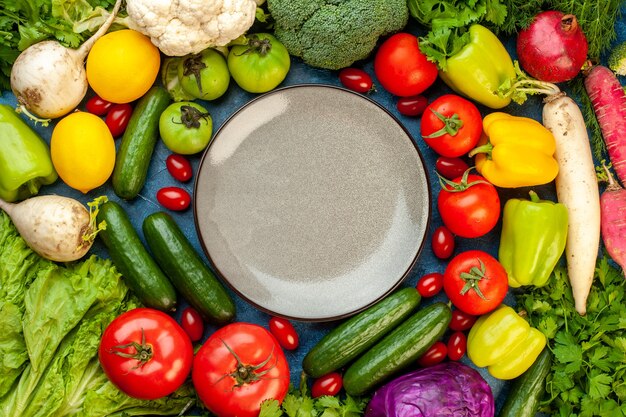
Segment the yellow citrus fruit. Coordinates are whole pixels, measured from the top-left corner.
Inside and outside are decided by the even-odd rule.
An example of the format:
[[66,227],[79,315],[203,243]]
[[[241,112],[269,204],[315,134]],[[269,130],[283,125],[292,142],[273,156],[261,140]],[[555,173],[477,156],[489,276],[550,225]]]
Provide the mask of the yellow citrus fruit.
[[52,133],[50,144],[52,162],[59,176],[67,185],[84,193],[96,188],[105,183],[112,173],[115,162],[115,145],[113,137],[104,121],[97,116],[86,112],[75,112],[66,116],[58,122]]
[[152,44],[149,38],[139,32],[129,29],[125,29],[108,33],[97,40],[88,55],[86,63],[86,69],[89,86],[102,98],[113,103],[126,103],[136,100],[145,94],[154,83],[159,72],[160,64],[160,52],[157,47]]

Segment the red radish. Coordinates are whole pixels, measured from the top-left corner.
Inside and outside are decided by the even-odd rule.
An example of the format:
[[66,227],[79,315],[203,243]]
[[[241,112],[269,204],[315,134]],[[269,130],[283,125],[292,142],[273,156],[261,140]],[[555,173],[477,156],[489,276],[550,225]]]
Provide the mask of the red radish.
[[604,66],[596,65],[584,71],[585,79],[584,83],[588,95],[592,103],[596,117],[602,133],[613,168],[622,184],[626,183],[626,95],[618,79],[610,69]]
[[603,167],[608,177],[608,184],[601,197],[601,230],[603,242],[609,256],[625,270],[626,265],[626,247],[623,242],[626,242],[626,190],[619,185],[615,180],[613,176],[606,166]]
[[556,83],[571,80],[579,73],[587,58],[588,44],[585,36],[579,25],[575,16],[571,14],[565,14],[559,11],[545,11],[536,15],[530,26],[519,33],[517,40],[517,52],[520,64],[525,71],[538,80]]

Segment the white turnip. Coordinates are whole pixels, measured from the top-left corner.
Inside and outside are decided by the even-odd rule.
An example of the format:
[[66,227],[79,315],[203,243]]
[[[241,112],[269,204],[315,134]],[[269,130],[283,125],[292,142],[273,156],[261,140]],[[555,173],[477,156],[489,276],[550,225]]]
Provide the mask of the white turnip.
[[121,0],[117,0],[112,12],[103,25],[86,41],[77,49],[67,48],[55,40],[43,41],[30,46],[19,55],[12,67],[10,78],[11,88],[17,99],[21,110],[37,120],[47,122],[37,118],[51,119],[60,117],[70,112],[78,106],[87,92],[88,84],[85,68],[85,59],[96,40],[106,33],[113,21],[121,4]]
[[608,178],[608,184],[601,196],[601,230],[603,242],[609,256],[624,270],[626,266],[626,190],[619,185],[615,180],[613,176],[606,166],[603,166]]
[[79,259],[85,255],[91,247],[98,231],[106,226],[104,224],[96,225],[96,217],[98,205],[106,201],[106,197],[101,197],[89,204],[89,210],[80,202],[72,198],[54,195],[43,195],[30,198],[15,204],[6,202],[0,199],[0,209],[4,210],[11,218],[16,228],[29,247],[43,257],[50,260],[60,262],[67,262]]

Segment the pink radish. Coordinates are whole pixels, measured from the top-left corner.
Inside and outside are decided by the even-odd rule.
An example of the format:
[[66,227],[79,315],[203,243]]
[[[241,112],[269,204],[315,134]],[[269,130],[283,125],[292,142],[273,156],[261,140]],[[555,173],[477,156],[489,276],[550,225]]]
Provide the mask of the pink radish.
[[626,184],[626,95],[619,81],[613,72],[605,66],[596,65],[584,71],[585,77],[584,83],[588,95],[592,103],[607,149],[610,160],[618,178],[622,184]]
[[626,190],[617,183],[607,167],[603,166],[608,178],[608,184],[601,197],[601,231],[604,245],[608,253],[614,261],[620,265],[624,271],[626,264]]

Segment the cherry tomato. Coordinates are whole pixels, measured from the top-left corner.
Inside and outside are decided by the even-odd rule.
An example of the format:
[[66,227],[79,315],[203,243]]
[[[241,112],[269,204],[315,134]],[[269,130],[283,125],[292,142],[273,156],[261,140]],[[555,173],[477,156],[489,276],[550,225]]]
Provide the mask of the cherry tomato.
[[456,331],[450,335],[447,345],[447,355],[450,360],[457,361],[463,357],[466,352],[467,344],[467,338],[465,334],[460,331]]
[[422,367],[427,367],[435,365],[441,362],[446,358],[447,354],[447,348],[446,344],[441,341],[436,341],[417,361],[418,365]]
[[109,110],[113,105],[113,103],[103,99],[97,95],[95,95],[89,99],[85,104],[85,107],[88,112],[98,116],[104,116]]
[[311,389],[311,394],[313,398],[317,398],[321,396],[334,396],[338,394],[341,389],[343,385],[343,381],[342,376],[336,372],[332,372],[316,379],[313,383]]
[[170,154],[166,160],[166,166],[168,171],[174,179],[183,182],[189,181],[192,178],[193,172],[191,164],[187,158],[181,155],[177,154]]
[[293,325],[287,320],[283,318],[277,317],[272,317],[269,321],[269,328],[271,332],[278,341],[283,348],[289,350],[293,350],[297,348],[299,344],[299,338],[297,333]]
[[187,191],[179,187],[163,187],[157,191],[156,196],[157,200],[161,205],[170,210],[176,211],[180,211],[184,210],[188,208],[191,202],[191,197]]
[[427,274],[421,277],[416,286],[416,288],[422,297],[432,297],[438,294],[442,290],[443,286],[443,274],[434,272]]
[[123,103],[121,104],[113,104],[107,113],[105,121],[110,130],[113,137],[118,137],[123,134],[127,127],[132,114],[133,110],[132,106],[128,103]]
[[449,157],[441,156],[437,158],[435,166],[438,173],[445,178],[452,180],[457,177],[461,177],[465,171],[469,169],[469,165],[462,159],[458,157]]
[[347,88],[354,91],[361,93],[366,93],[372,90],[373,86],[373,82],[371,76],[362,69],[354,68],[343,68],[339,73],[339,79],[342,84]]
[[478,317],[474,315],[470,314],[458,309],[454,309],[452,312],[451,320],[449,324],[449,328],[454,331],[465,331],[471,329]]
[[191,307],[188,307],[183,310],[181,317],[181,326],[185,331],[189,337],[192,342],[198,341],[202,338],[204,331],[204,324],[202,319],[198,311]]
[[396,107],[400,114],[407,116],[420,116],[424,111],[428,104],[428,100],[425,96],[421,95],[415,95],[417,96],[403,97],[399,98],[396,103]]
[[437,258],[441,259],[445,259],[449,258],[452,254],[454,250],[455,246],[455,241],[454,236],[447,227],[443,226],[439,226],[434,232],[432,236],[431,245],[433,252]]

